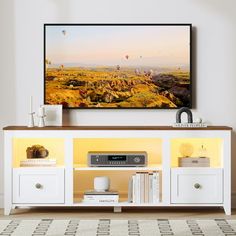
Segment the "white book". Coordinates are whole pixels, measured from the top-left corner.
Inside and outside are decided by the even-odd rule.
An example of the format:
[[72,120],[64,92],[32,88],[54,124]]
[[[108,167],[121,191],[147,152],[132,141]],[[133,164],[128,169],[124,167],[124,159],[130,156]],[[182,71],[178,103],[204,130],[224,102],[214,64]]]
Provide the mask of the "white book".
[[107,195],[109,196],[105,195],[84,195],[84,199],[93,200],[108,199],[119,199],[119,195]]
[[136,196],[135,187],[136,187],[135,183],[136,179],[136,175],[132,175],[132,202],[135,203],[136,203]]
[[149,175],[149,203],[153,203],[153,175],[151,172]]
[[116,199],[104,199],[90,200],[85,199],[81,202],[86,203],[92,204],[103,203],[117,203],[120,202]]
[[144,189],[145,198],[144,196],[144,202],[147,203],[149,202],[149,174],[147,171],[145,174]]
[[88,190],[84,192],[84,195],[118,195],[118,192],[113,190],[105,191],[100,191],[92,190]]
[[35,159],[31,159],[21,160],[20,162],[20,166],[23,167],[28,167],[43,166],[56,166],[56,159],[47,159],[41,158],[43,159],[37,158],[33,158]]
[[153,172],[153,203],[158,203],[159,201],[159,172],[155,172],[157,171]]
[[136,173],[135,186],[135,202],[136,204],[140,204],[141,203],[140,198],[140,176],[141,174],[140,173]]
[[56,163],[56,159],[52,159],[38,158],[31,158],[33,159],[27,159],[19,161],[22,163]]
[[157,202],[160,202],[160,172],[157,172]]
[[53,163],[52,164],[48,163],[40,163],[34,164],[30,163],[26,164],[28,163],[20,163],[20,167],[54,167],[57,165]]
[[141,173],[140,176],[140,203],[144,203],[145,201],[145,173]]

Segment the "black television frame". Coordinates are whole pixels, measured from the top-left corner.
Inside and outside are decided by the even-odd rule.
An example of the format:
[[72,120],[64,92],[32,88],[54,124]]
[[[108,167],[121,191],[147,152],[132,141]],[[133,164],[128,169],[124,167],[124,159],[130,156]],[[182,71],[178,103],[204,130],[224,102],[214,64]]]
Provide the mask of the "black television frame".
[[[43,45],[44,49],[43,54],[43,68],[44,78],[43,83],[44,83],[43,87],[44,91],[43,100],[43,104],[48,105],[50,105],[46,103],[46,67],[45,63],[46,57],[46,27],[49,26],[188,26],[190,30],[189,31],[189,38],[190,46],[189,44],[190,50],[189,49],[190,67],[190,89],[189,87],[190,93],[190,99],[188,108],[193,108],[193,90],[192,85],[193,87],[192,70],[192,23],[46,23],[44,24],[43,33],[43,38],[44,36]],[[124,109],[125,110],[135,109],[140,110],[146,109],[155,110],[175,110],[180,108],[182,107],[171,107],[167,108],[151,107],[64,107],[63,105],[63,109],[75,109],[88,110],[92,109],[99,110],[105,109],[120,110]]]

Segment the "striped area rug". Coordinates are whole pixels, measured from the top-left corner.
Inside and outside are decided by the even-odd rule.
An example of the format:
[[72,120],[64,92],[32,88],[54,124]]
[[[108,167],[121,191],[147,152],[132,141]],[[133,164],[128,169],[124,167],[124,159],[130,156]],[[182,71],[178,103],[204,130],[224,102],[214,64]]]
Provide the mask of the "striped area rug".
[[55,236],[66,235],[95,236],[144,236],[152,236],[159,235],[163,236],[176,235],[180,236],[201,235],[216,236],[225,235],[229,236],[232,235],[236,235],[236,220],[214,219],[216,220],[169,220],[165,219],[149,220],[112,220],[108,219],[92,220],[81,220],[77,219],[65,220],[41,219],[43,220],[0,220],[0,235],[23,236],[33,236],[46,235]]

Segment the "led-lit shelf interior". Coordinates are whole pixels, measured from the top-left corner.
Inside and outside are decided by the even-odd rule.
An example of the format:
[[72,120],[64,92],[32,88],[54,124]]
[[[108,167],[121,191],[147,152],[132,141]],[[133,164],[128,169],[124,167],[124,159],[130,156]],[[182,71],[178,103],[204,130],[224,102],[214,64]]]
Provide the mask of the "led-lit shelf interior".
[[[136,170],[157,170],[161,169],[162,159],[162,138],[76,138],[73,143],[74,149],[74,169],[77,170],[125,170],[129,169]],[[91,167],[87,166],[88,161],[87,156],[90,151],[102,152],[106,151],[117,152],[123,152],[130,151],[132,152],[143,151],[147,152],[147,167]]]
[[[119,203],[102,203],[102,205],[110,206],[114,206],[118,205],[119,206],[124,205],[129,206],[129,205],[137,206],[141,204],[128,203],[129,179],[137,172],[143,171],[139,169],[134,169],[123,167],[123,169],[119,171],[114,171],[118,169],[113,167],[106,169],[99,169],[102,167],[95,168],[94,171],[92,166],[89,170],[80,171],[82,168],[79,169],[79,171],[74,171],[74,184],[73,189],[74,191],[73,196],[73,200],[75,204],[82,205],[90,205],[91,203],[83,202],[84,194],[87,191],[94,189],[94,178],[98,176],[105,176],[109,177],[110,181],[110,190],[117,191],[119,195]],[[160,199],[162,199],[162,184],[160,181]],[[144,171],[148,172],[152,172],[156,170],[150,169]],[[152,203],[142,203],[147,206]],[[160,205],[159,202],[153,205]],[[97,205],[95,204],[92,203],[93,205]]]
[[[183,167],[179,167],[178,160],[181,157],[206,157],[210,159],[210,167],[213,168],[218,168],[222,167],[223,164],[222,159],[222,152],[223,142],[221,138],[174,138],[176,139],[171,139],[171,167],[173,168],[177,167],[181,168]],[[194,167],[190,167],[188,168],[192,168]],[[203,167],[206,168],[208,167]]]
[[[48,150],[49,154],[47,158],[45,159],[56,159],[56,167],[60,167],[65,165],[65,160],[64,162],[65,154],[65,150],[64,139],[62,138],[13,138],[13,159],[12,164],[13,168],[17,168],[21,166],[20,165],[21,161],[25,161],[27,158],[26,152],[27,148],[32,146],[35,145],[40,145],[44,147]],[[36,167],[41,168],[43,166],[38,166]],[[46,169],[49,166],[45,166]],[[31,168],[32,167],[27,167],[27,168]]]

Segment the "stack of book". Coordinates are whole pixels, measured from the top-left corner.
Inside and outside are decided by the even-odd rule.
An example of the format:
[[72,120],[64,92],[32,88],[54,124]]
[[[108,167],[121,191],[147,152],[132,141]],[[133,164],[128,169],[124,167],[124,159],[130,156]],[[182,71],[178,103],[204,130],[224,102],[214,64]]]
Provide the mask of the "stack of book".
[[56,165],[56,159],[52,159],[40,158],[30,158],[32,159],[28,159],[20,161],[20,166],[23,167],[55,167]]
[[118,203],[119,201],[119,196],[118,192],[114,191],[108,191],[100,192],[96,191],[92,190],[94,191],[86,191],[84,194],[83,204],[84,203]]
[[146,203],[152,203],[154,204],[159,202],[160,200],[160,174],[157,170],[153,172],[136,172],[136,174],[132,175],[129,181],[128,202],[137,203],[135,204]]

